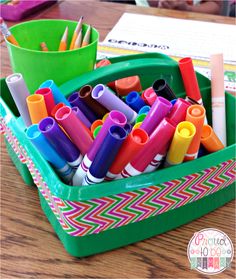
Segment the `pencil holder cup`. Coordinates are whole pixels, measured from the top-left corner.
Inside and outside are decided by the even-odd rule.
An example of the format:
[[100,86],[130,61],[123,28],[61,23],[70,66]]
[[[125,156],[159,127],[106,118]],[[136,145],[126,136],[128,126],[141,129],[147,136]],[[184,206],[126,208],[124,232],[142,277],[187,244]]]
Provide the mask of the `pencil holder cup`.
[[[48,79],[53,79],[58,86],[69,80],[80,75],[93,70],[96,59],[97,47],[99,36],[97,29],[91,28],[90,44],[75,50],[58,51],[59,43],[67,25],[68,27],[68,49],[75,29],[77,24],[75,21],[46,19],[48,20],[34,20],[15,25],[10,28],[11,33],[14,35],[20,46],[20,47],[14,45],[7,41],[6,40],[7,45],[13,72],[21,72],[31,93],[33,93],[38,88],[41,83]],[[49,50],[46,52],[40,50],[40,42],[45,42]],[[84,35],[89,25],[83,24],[82,29],[82,35]]]

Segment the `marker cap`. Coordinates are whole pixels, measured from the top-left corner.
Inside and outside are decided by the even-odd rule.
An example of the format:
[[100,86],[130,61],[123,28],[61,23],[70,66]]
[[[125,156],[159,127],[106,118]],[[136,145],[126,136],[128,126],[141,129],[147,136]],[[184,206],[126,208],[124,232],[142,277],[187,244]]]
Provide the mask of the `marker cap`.
[[201,143],[207,151],[211,153],[214,152],[215,152],[224,148],[224,146],[223,144],[217,136],[211,126],[207,125],[204,125],[202,130],[201,139]]
[[139,110],[138,114],[140,115],[141,114],[146,114],[150,111],[151,107],[147,105],[143,107]]
[[143,107],[146,105],[145,103],[139,95],[138,92],[134,91],[130,92],[126,97],[125,100],[126,102],[131,108],[137,112]]
[[52,110],[55,106],[54,98],[53,97],[52,90],[49,88],[48,88],[44,87],[46,88],[41,88],[35,91],[35,94],[38,94],[43,95],[47,110],[48,115],[50,115]]
[[176,96],[172,90],[169,86],[167,82],[163,79],[155,80],[152,86],[153,89],[157,95],[158,96],[165,98],[170,101],[177,98],[176,97]]
[[38,94],[34,94],[27,97],[26,100],[30,116],[32,124],[36,124],[40,122],[40,120],[48,116],[47,110],[43,95]]
[[144,98],[148,104],[148,105],[152,106],[155,101],[157,97],[157,95],[152,87],[150,87],[143,91]]
[[133,127],[133,129],[136,129],[141,127],[142,123],[143,122],[137,122]]
[[98,126],[94,129],[93,134],[93,138],[95,139],[99,133],[102,127],[101,125],[99,126]]
[[187,109],[191,104],[185,100],[181,98],[178,98],[173,106],[170,111],[168,115],[168,118],[175,122],[177,126],[182,120],[183,122],[186,118]]
[[121,96],[125,96],[129,94],[130,92],[134,91],[141,92],[142,90],[142,89],[139,77],[137,76],[129,76],[131,77],[127,77],[120,79],[116,80],[115,83],[116,92]]

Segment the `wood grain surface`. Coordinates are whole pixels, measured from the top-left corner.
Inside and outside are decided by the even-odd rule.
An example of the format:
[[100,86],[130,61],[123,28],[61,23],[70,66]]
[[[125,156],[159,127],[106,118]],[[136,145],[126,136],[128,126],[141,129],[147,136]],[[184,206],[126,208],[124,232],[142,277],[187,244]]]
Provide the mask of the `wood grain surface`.
[[[187,254],[187,245],[194,233],[204,228],[216,228],[225,232],[231,239],[235,247],[235,203],[231,202],[207,215],[179,228],[158,236],[109,252],[80,259],[75,258],[67,254],[41,209],[36,187],[30,187],[26,186],[9,157],[1,136],[1,274],[1,278],[113,278],[213,278],[213,276],[206,276],[190,269]],[[60,1],[55,5],[30,17],[34,18],[61,18],[77,20],[83,14],[86,21],[99,30],[101,41],[105,36],[125,11],[171,17],[213,21],[227,23],[233,23],[232,19],[223,17],[148,8],[142,8],[129,5],[99,2],[95,1]],[[1,42],[1,78],[11,73],[10,65],[5,43]],[[231,267],[220,274],[214,276],[214,278],[235,278],[235,259]]]

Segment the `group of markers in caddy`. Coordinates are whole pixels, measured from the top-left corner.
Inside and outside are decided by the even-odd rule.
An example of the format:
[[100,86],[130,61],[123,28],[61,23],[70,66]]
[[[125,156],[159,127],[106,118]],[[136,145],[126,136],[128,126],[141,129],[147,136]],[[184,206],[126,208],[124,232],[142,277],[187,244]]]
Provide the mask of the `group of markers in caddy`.
[[[205,109],[202,104],[201,95],[191,58],[184,58],[179,61],[179,66],[187,96],[186,99],[178,98],[164,79],[154,80],[152,87],[143,90],[138,76],[128,77],[111,82],[106,85],[98,84],[93,88],[89,85],[85,85],[66,99],[52,79],[45,81],[34,94],[30,95],[22,75],[17,73],[7,77],[6,82],[24,122],[27,127],[26,133],[27,137],[46,160],[51,163],[55,170],[65,183],[72,185],[87,185],[138,175],[156,170],[161,164],[165,167],[196,159],[198,154],[201,143],[209,153],[225,148],[225,133],[220,126],[220,132],[224,134],[220,139],[209,125],[203,123],[206,119]],[[109,67],[110,60],[103,60],[97,63],[96,67]]]

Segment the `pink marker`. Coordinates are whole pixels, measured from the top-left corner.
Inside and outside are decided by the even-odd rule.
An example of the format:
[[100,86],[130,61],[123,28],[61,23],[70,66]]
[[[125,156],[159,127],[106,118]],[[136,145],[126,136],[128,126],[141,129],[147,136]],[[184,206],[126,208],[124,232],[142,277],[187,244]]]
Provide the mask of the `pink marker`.
[[39,94],[43,95],[45,103],[47,109],[48,115],[50,115],[52,110],[55,106],[55,103],[51,88],[41,88],[37,90],[36,89],[35,94]]
[[154,88],[150,87],[146,89],[143,93],[144,98],[149,105],[152,106],[154,103],[157,97],[157,95],[153,89]]
[[175,131],[175,123],[170,120],[166,118],[164,118],[157,127],[152,134],[149,141],[147,143],[136,156],[132,162],[128,164],[125,168],[121,173],[121,177],[125,178],[138,175],[144,172],[144,171],[157,154],[161,154],[161,152],[167,144],[171,141]]
[[176,126],[177,125],[181,122],[185,120],[188,107],[191,105],[189,102],[181,98],[178,98],[174,105],[171,109],[168,115],[166,116],[170,119],[175,122]]
[[82,154],[83,155],[87,153],[91,146],[93,141],[91,135],[90,135],[88,130],[81,121],[75,114],[71,108],[67,106],[64,106],[57,110],[55,117],[56,121],[64,128],[67,134],[68,134],[72,141],[78,148]]

